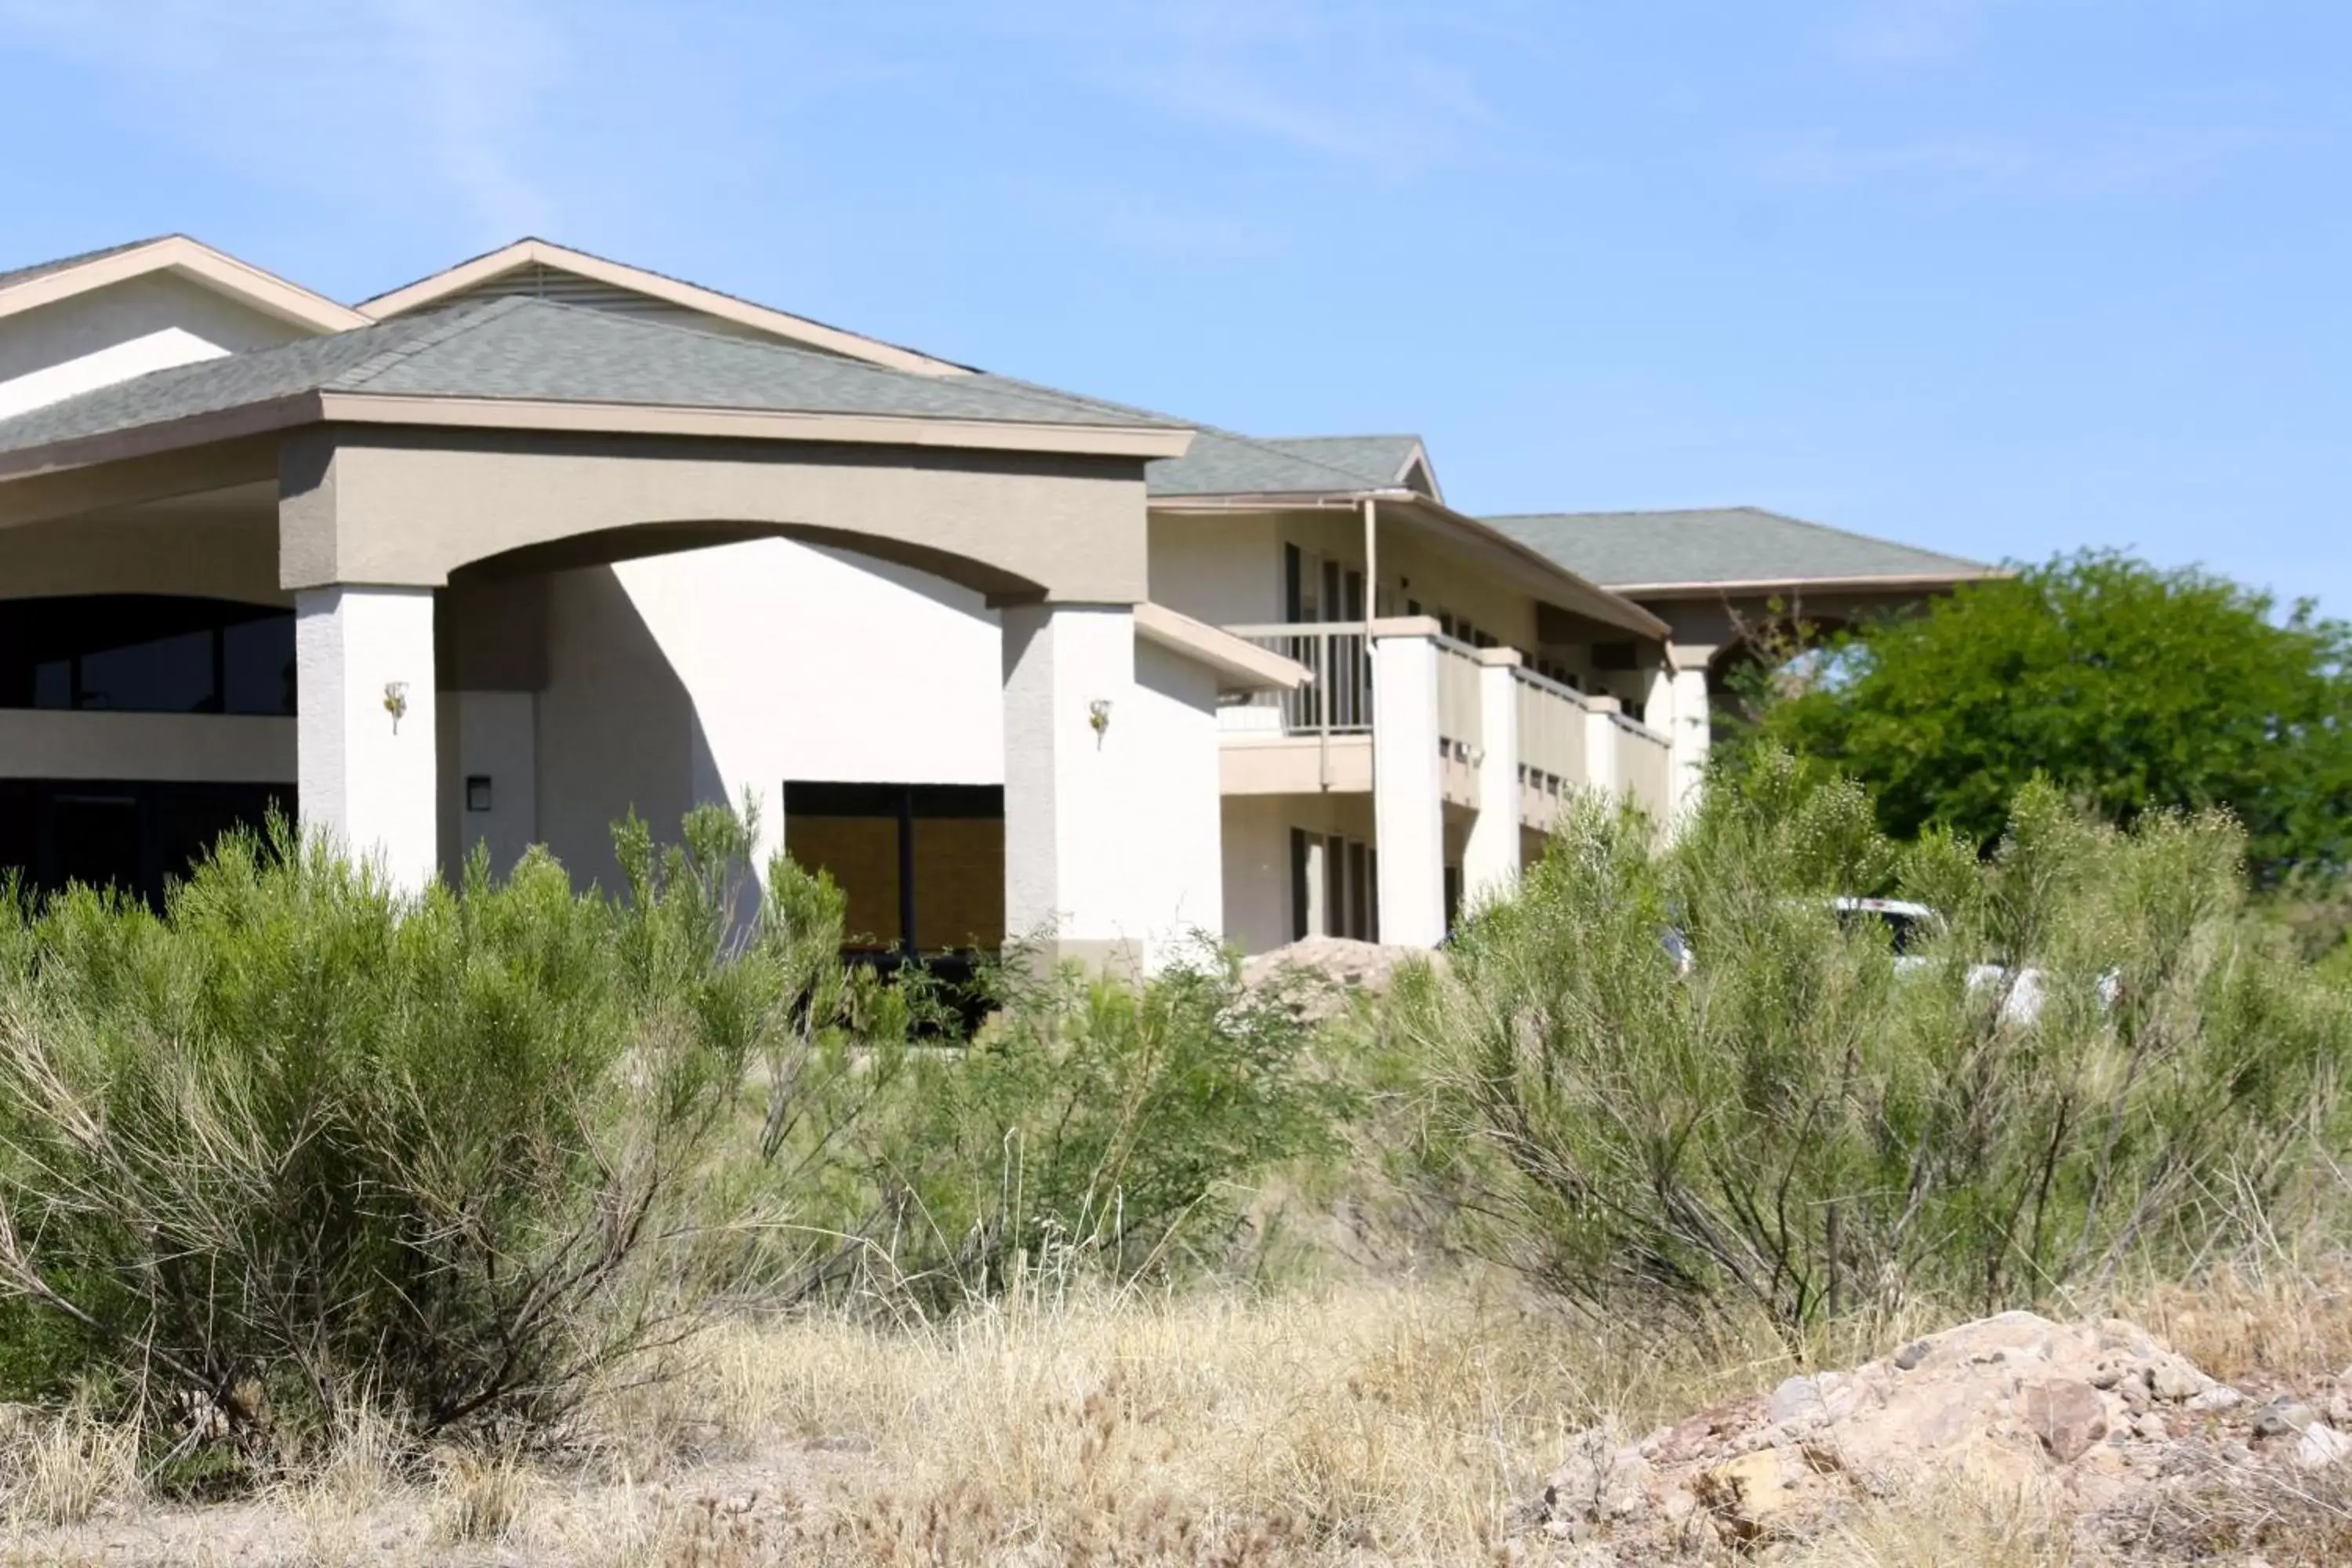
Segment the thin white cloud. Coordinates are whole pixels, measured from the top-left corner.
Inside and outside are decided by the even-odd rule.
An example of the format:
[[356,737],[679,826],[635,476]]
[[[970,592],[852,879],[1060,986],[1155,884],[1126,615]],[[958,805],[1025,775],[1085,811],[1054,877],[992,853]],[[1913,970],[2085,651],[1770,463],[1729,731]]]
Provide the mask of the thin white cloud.
[[168,121],[172,136],[246,174],[321,194],[352,195],[385,181],[422,184],[462,207],[481,237],[505,237],[544,221],[552,204],[531,177],[530,126],[553,82],[562,38],[527,0],[100,0],[65,6],[49,0],[0,0],[0,34],[21,58],[43,53],[72,61],[110,85],[123,114],[152,114]]
[[1830,33],[1832,52],[1850,63],[1865,67],[1914,66],[1944,62],[1965,55],[1980,38],[1990,16],[2003,0],[1862,0]]
[[1149,104],[1198,124],[1255,138],[1294,151],[1405,177],[1473,154],[1498,123],[1473,73],[1457,62],[1462,41],[1474,37],[1488,48],[1514,25],[1515,5],[1468,17],[1450,6],[1398,0],[1384,4],[1335,4],[1330,0],[1176,0],[1147,10],[1111,8],[1069,0],[1002,0],[973,10],[982,25],[1003,35],[1031,38],[1066,55],[1072,85]]

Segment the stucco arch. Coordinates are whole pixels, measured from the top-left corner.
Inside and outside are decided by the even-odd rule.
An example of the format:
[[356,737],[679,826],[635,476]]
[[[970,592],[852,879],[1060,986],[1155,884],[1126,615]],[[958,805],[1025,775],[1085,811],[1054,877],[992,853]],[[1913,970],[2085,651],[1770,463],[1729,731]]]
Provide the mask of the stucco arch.
[[504,559],[544,569],[604,562],[772,534],[834,545],[914,566],[1007,602],[1135,603],[1147,597],[1146,513],[1140,458],[909,447],[435,430],[327,428],[289,438],[280,462],[280,584],[289,591],[341,583],[441,587],[459,568]]

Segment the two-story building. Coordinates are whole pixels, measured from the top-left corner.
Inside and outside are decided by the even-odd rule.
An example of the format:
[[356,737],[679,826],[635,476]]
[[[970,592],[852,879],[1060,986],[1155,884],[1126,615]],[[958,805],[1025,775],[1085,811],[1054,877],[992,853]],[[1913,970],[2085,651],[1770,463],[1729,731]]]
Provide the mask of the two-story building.
[[1261,439],[990,374],[605,259],[530,239],[357,305],[333,301],[178,236],[0,273],[0,857],[42,885],[104,879],[152,895],[223,826],[281,805],[417,885],[483,846],[497,865],[545,843],[584,881],[610,878],[609,825],[631,810],[665,826],[698,801],[757,799],[769,842],[838,877],[864,945],[917,953],[982,947],[1044,931],[1076,956],[1151,955],[1202,929],[1253,952],[1315,932],[1433,943],[1464,899],[1508,885],[1572,791],[1606,789],[1670,819],[1704,766],[1710,671],[1734,656],[1742,616],[1795,596],[1849,615],[1936,591],[1984,568],[1757,512],[1475,520],[1446,505],[1429,453],[1412,437]]

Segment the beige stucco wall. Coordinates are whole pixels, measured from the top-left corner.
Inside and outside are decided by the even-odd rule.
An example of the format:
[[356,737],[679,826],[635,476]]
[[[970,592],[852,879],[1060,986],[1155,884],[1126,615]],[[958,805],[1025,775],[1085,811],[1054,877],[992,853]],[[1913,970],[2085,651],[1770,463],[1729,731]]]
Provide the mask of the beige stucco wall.
[[286,717],[21,710],[0,710],[0,776],[25,778],[243,783],[292,783],[296,777],[296,721]]
[[121,593],[188,595],[278,605],[291,605],[291,596],[278,585],[278,544],[275,517],[264,512],[246,515],[190,514],[66,521],[0,528],[0,598]]
[[629,553],[612,530],[738,523],[849,546],[919,566],[994,595],[1131,605],[1148,596],[1146,531],[1140,460],[924,449],[546,436],[514,440],[494,433],[325,430],[289,439],[281,477],[281,580],[289,588],[349,583],[440,585],[454,568],[508,552],[583,539]]
[[1285,617],[1282,541],[1278,518],[1271,514],[1191,514],[1162,512],[1153,514],[1150,527],[1150,595],[1153,602],[1214,626],[1280,623]]
[[1293,920],[1290,909],[1290,833],[1293,828],[1357,839],[1368,845],[1375,842],[1372,803],[1370,795],[1228,796],[1223,801],[1222,849],[1226,942],[1249,954],[1285,945],[1292,940]]
[[[1223,514],[1163,513],[1153,518],[1151,554],[1155,599],[1218,625],[1284,620],[1283,545],[1290,544],[1360,571],[1365,567],[1361,511],[1337,508]],[[1499,640],[1582,676],[1591,673],[1590,653],[1580,646],[1546,647],[1538,643],[1537,599],[1526,585],[1460,558],[1439,538],[1392,515],[1379,524],[1379,577],[1388,613],[1402,615],[1408,601],[1417,601],[1426,616],[1446,612]]]

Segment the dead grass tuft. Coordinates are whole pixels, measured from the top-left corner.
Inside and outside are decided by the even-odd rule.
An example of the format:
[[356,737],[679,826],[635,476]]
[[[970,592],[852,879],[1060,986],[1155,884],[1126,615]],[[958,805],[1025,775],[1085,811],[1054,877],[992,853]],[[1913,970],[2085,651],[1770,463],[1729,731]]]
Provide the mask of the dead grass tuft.
[[20,1406],[0,1412],[6,1425],[0,1432],[0,1515],[15,1526],[77,1524],[91,1518],[105,1507],[134,1505],[145,1494],[140,1460],[140,1432],[134,1425],[100,1420],[81,1405],[46,1415]]

